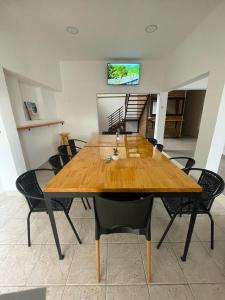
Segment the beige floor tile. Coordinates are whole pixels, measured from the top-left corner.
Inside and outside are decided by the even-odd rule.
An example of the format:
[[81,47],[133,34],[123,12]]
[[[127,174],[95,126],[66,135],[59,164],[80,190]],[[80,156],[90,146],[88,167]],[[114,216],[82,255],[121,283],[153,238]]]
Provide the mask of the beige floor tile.
[[[96,270],[95,249],[95,245],[93,244],[84,244],[77,246],[75,251],[73,260],[71,266],[67,282],[67,284],[95,284],[97,283],[96,278]],[[103,244],[101,244],[100,256],[101,262],[101,283],[105,283],[106,279],[106,267],[107,249],[107,245]]]
[[[180,217],[178,216],[175,220],[167,235],[165,239],[165,241],[170,242],[181,242],[186,240],[189,224],[189,219],[184,216]],[[192,237],[192,241],[199,241],[198,237],[196,236],[195,232],[193,232]],[[168,222],[164,228],[168,225],[169,222]],[[162,235],[164,231],[161,234],[160,239]]]
[[106,288],[102,286],[67,286],[65,289],[62,300],[105,300],[105,290]]
[[217,226],[224,232],[225,232],[225,215],[216,215],[214,216],[213,217],[214,221]]
[[202,244],[208,253],[213,259],[221,270],[224,275],[225,275],[225,241],[215,241],[214,248],[212,251],[210,247],[210,242],[203,242]]
[[134,286],[107,286],[106,289],[106,300],[122,300],[126,299],[133,300],[139,300],[137,299],[144,300],[149,300],[149,294],[147,285],[136,285]]
[[188,285],[151,285],[153,286],[149,286],[150,298],[152,300],[194,300],[194,298]]
[[67,245],[63,245],[62,251],[65,255],[64,260],[59,260],[57,250],[55,245],[45,245],[41,247],[41,251],[39,259],[32,271],[27,282],[27,285],[41,285],[50,284],[48,285],[55,284],[65,284],[68,274],[71,263],[73,258],[75,247],[79,246]]
[[[70,217],[73,218],[94,218],[94,209],[93,202],[91,198],[89,198],[90,206],[91,204],[91,209],[87,208],[87,210],[86,211],[80,199],[81,198],[75,198],[71,207],[70,212]],[[86,201],[85,202],[86,204]]]
[[47,291],[47,295],[46,300],[62,300],[62,298],[64,290],[65,287],[63,286],[57,287],[59,286],[55,287],[52,287],[48,286],[46,287]]
[[193,284],[192,283],[191,288],[195,296],[195,299],[198,300],[213,300],[211,299],[218,300],[224,300],[225,298],[225,284],[203,284],[205,285],[197,284]]
[[107,283],[119,284],[146,283],[145,275],[139,244],[108,244],[108,254],[107,277]]
[[21,238],[22,238],[22,234],[26,231],[26,220],[24,219],[15,219],[13,218],[7,221],[0,229],[0,244],[14,244],[18,243]]
[[[214,261],[209,255],[201,243],[202,242],[191,242],[186,262],[183,262],[179,259],[180,265],[189,283],[210,283],[225,282],[225,278],[222,274],[220,270]],[[178,258],[180,258],[183,253],[184,245],[183,243],[169,244],[175,252]]]
[[[224,197],[224,195],[220,195],[222,196],[219,196],[214,202],[211,209],[211,214],[214,215],[225,215],[225,206],[221,205],[220,201],[219,203],[220,200],[218,198],[220,197]],[[216,200],[218,199],[218,201]]]
[[[26,282],[32,270],[40,257],[41,250],[40,246],[34,246],[29,248],[24,245],[15,245],[10,247],[4,246],[0,246],[1,252],[1,256],[3,259],[1,258],[0,267],[1,272],[0,273],[0,285],[25,285]],[[6,253],[3,252],[5,249]]]
[[[152,283],[176,284],[182,284],[186,283],[186,280],[184,275],[181,269],[177,259],[175,255],[167,243],[162,244],[161,248],[158,251],[156,248],[156,243],[152,243],[152,253],[151,257],[152,267]],[[146,268],[146,249],[145,244],[141,245],[142,256],[145,268]]]
[[[211,225],[209,217],[206,215],[204,216],[199,216],[197,217],[194,229],[194,231],[198,237],[200,241],[210,241],[211,239]],[[214,239],[217,240],[225,240],[225,232],[223,232],[217,225],[217,221],[216,223],[217,217],[214,217],[215,221],[214,230]],[[193,240],[194,242],[194,239]]]

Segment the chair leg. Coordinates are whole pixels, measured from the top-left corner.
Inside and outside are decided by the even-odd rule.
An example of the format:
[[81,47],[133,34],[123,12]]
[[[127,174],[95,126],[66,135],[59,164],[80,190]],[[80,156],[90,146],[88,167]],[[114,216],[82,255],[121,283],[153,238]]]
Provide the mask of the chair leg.
[[211,214],[209,213],[208,212],[209,219],[210,217],[211,225],[211,249],[214,249],[214,221]]
[[65,210],[64,212],[65,214],[67,219],[69,222],[72,228],[73,232],[74,232],[77,239],[79,243],[79,244],[83,244],[82,243],[78,234],[69,216],[67,212]]
[[97,282],[100,282],[100,240],[96,240],[95,242],[96,250],[96,274]]
[[85,209],[86,211],[87,209],[87,208],[83,198],[81,198],[83,205]]
[[159,249],[168,232],[178,213],[175,213],[171,219],[164,233],[163,234],[163,235],[160,240],[157,246],[157,249]]
[[146,259],[147,267],[146,265],[147,273],[147,282],[150,283],[151,281],[151,241],[147,240],[146,243]]
[[89,208],[90,210],[91,208],[91,206],[89,202],[88,198],[85,198],[88,206]]
[[30,217],[32,212],[31,210],[28,214],[27,219],[27,227],[28,241],[28,247],[32,246],[31,245],[31,241],[30,228]]

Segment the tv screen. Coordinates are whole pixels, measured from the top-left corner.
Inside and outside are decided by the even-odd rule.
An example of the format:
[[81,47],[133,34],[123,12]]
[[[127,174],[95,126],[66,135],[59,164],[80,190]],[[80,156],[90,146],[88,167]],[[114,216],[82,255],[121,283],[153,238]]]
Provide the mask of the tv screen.
[[140,64],[135,63],[129,64],[113,64],[109,63],[108,65],[107,63],[107,83],[110,85],[135,85],[139,84],[140,74]]

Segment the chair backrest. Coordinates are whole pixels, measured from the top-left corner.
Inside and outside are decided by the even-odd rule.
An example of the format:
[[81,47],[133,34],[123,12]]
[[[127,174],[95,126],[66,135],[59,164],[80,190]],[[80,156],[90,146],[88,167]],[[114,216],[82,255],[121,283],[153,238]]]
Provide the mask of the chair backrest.
[[216,197],[222,193],[224,189],[224,180],[217,174],[209,170],[197,168],[190,168],[189,170],[189,174],[193,172],[194,172],[196,178],[196,172],[200,173],[198,181],[198,185],[202,186],[203,190],[201,194],[201,204],[205,209],[209,211],[210,210],[212,205],[215,198]]
[[[94,204],[96,221],[99,227],[99,231],[96,232],[97,238],[102,233],[130,232],[132,232],[138,229],[142,229],[144,230],[142,234],[145,234],[147,239],[150,239],[150,228],[151,214],[153,202],[153,196],[149,195],[143,198],[139,198],[140,196],[133,194],[120,193],[114,195],[108,194],[101,196],[96,196],[94,200]],[[147,228],[149,225],[149,231]]]
[[69,139],[68,141],[72,155],[73,156],[74,156],[78,153],[75,142],[75,139]]
[[51,166],[53,167],[55,174],[57,174],[63,167],[60,156],[61,155],[58,154],[51,156],[48,161]]
[[158,144],[157,142],[156,147],[161,153],[164,147],[162,144]]
[[43,198],[44,201],[44,198],[43,193],[38,183],[37,179],[36,172],[43,171],[50,171],[52,172],[54,170],[46,169],[35,169],[26,172],[22,174],[17,178],[16,182],[16,186],[18,190],[18,191],[24,195],[27,201],[30,208],[31,209],[37,206],[37,203],[41,200],[37,198]]
[[70,157],[68,153],[68,149],[69,145],[61,145],[58,147],[58,151],[61,156],[63,163],[63,165],[65,165],[70,161]]
[[187,173],[188,173],[190,168],[192,168],[195,164],[195,160],[193,158],[187,157],[171,157],[170,160],[179,160],[177,161],[181,160],[184,161],[182,160],[186,161],[185,165],[183,169],[184,172]]
[[157,146],[157,139],[153,138],[148,138],[148,140],[151,144],[155,146],[156,144]]

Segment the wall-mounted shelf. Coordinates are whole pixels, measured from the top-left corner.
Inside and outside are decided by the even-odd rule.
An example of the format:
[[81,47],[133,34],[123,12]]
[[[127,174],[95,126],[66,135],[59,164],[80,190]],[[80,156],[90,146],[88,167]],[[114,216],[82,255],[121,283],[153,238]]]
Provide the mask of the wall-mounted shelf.
[[64,122],[63,120],[46,121],[48,120],[38,120],[36,121],[30,121],[29,123],[27,122],[22,125],[19,125],[17,128],[18,131],[27,130],[29,130],[35,128],[49,126],[53,125],[62,124],[63,126]]

